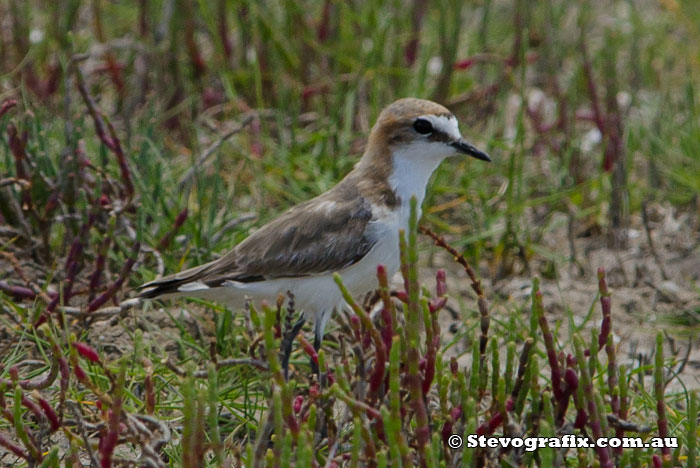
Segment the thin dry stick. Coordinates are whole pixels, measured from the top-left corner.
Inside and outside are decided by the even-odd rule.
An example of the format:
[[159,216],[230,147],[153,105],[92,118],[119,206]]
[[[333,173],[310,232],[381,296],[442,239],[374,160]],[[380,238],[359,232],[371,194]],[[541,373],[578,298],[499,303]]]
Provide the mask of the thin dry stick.
[[[166,424],[152,416],[139,414],[133,415],[127,413],[127,420],[132,423],[135,428],[141,433],[148,436],[149,441],[140,445],[143,451],[141,461],[146,462],[150,462],[152,466],[165,467],[160,457],[159,450],[172,439],[170,430]],[[159,438],[155,437],[154,433],[145,426],[144,422],[156,426],[161,435]]]
[[39,285],[29,279],[24,272],[20,263],[16,256],[10,252],[4,252],[0,251],[0,255],[12,264],[15,273],[28,287],[34,294],[41,297],[45,302],[50,303],[53,299]]
[[490,320],[488,309],[488,303],[485,298],[481,285],[481,281],[477,278],[471,267],[462,254],[458,252],[441,237],[430,229],[424,226],[419,226],[420,232],[432,238],[435,244],[449,252],[453,257],[456,262],[463,266],[470,279],[472,288],[478,297],[477,301],[481,318],[481,323],[480,352],[483,355],[485,351]]
[[84,77],[79,67],[75,66],[75,70],[77,79],[77,86],[83,100],[86,105],[93,120],[96,132],[100,140],[116,157],[121,173],[121,180],[124,186],[127,198],[131,198],[134,192],[134,188],[131,178],[131,173],[119,139],[112,125],[98,108],[93,99],[89,94],[85,82]]
[[643,201],[641,206],[642,212],[642,218],[650,251],[659,269],[664,280],[668,280],[668,276],[665,270],[662,262],[655,247],[653,240],[649,223],[647,208],[647,202]]
[[265,424],[259,433],[255,442],[254,451],[254,457],[253,468],[259,468],[264,466],[264,456],[271,436],[274,428],[274,414],[271,407],[268,411]]
[[81,318],[88,316],[94,319],[112,317],[141,304],[142,299],[138,298],[133,298],[123,301],[116,306],[110,306],[101,308],[91,312],[86,311],[85,308],[65,306],[58,309],[66,315]]
[[[48,388],[52,384],[53,384],[58,376],[59,370],[59,363],[58,359],[54,359],[48,372],[42,377],[36,378],[32,380],[27,379],[25,380],[20,380],[16,383],[24,390],[36,390]],[[5,385],[10,388],[14,383],[10,380],[4,379],[0,379],[0,385]]]
[[85,423],[78,404],[68,400],[67,404],[71,409],[76,419],[76,423],[84,442],[84,444],[90,458],[90,466],[93,468],[99,468],[100,464],[96,456],[91,444],[85,427]]
[[132,249],[131,255],[127,259],[122,269],[118,278],[106,291],[89,303],[86,310],[89,312],[93,312],[97,310],[116,294],[130,274],[134,265],[136,264],[138,255],[140,248],[140,244],[138,241]]
[[651,426],[641,425],[628,421],[619,418],[613,414],[607,414],[606,417],[609,423],[612,427],[621,429],[626,432],[648,433],[652,431]]
[[1,179],[0,180],[0,188],[6,186],[15,184],[19,185],[22,189],[27,189],[31,187],[31,185],[28,181],[23,179],[19,179],[15,177],[9,177]]
[[[674,372],[674,374],[681,374],[685,368],[689,360],[689,358],[692,348],[693,338],[692,336],[693,335],[689,336],[685,354],[683,358],[680,362],[679,366]],[[665,384],[668,385],[669,381]]]

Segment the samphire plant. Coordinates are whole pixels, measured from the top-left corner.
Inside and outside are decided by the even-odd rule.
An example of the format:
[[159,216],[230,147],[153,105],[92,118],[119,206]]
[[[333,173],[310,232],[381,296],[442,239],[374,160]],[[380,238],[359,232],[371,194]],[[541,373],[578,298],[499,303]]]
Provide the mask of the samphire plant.
[[[248,358],[219,359],[214,345],[208,363],[198,370],[192,362],[183,371],[169,357],[154,365],[138,332],[133,353],[109,363],[93,346],[77,339],[66,321],[48,320],[37,328],[29,316],[18,322],[24,334],[35,341],[40,358],[31,363],[26,360],[4,368],[0,396],[0,443],[15,466],[66,466],[170,466],[351,466],[422,466],[426,467],[541,466],[659,467],[696,466],[697,398],[693,392],[679,398],[664,394],[671,373],[664,361],[662,335],[658,337],[654,364],[633,369],[619,364],[612,332],[612,301],[603,270],[599,271],[601,323],[586,333],[577,331],[564,343],[560,342],[549,322],[536,278],[533,282],[530,326],[520,331],[512,319],[504,332],[493,335],[489,306],[479,280],[463,257],[430,229],[421,229],[465,268],[477,297],[478,325],[471,337],[470,363],[464,366],[444,347],[438,317],[448,301],[444,270],[437,271],[435,292],[422,287],[418,280],[417,222],[414,202],[409,231],[401,237],[402,290],[391,291],[383,266],[377,268],[380,290],[362,304],[348,294],[339,277],[335,278],[351,309],[337,318],[338,325],[318,354],[301,334],[293,352],[290,379],[285,379],[278,351],[296,316],[292,297],[287,306],[249,306]],[[226,369],[249,366],[256,368],[265,397],[243,431],[229,431],[222,389]],[[677,446],[570,448],[539,447],[533,451],[513,444],[476,448],[466,447],[480,436],[540,437],[559,441],[565,433],[592,439],[631,436],[650,443],[656,438],[677,438]],[[318,363],[321,378],[310,372],[304,355]],[[162,395],[170,390],[180,395],[175,405]],[[45,371],[28,379],[26,369],[38,366]],[[653,372],[652,386],[634,377]]]

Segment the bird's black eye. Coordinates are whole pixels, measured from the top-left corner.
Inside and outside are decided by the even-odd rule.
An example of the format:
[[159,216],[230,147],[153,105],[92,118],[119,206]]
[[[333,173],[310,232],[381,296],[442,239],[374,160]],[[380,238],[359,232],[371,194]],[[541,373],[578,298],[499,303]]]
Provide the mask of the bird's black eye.
[[415,120],[413,127],[416,132],[423,135],[427,135],[433,132],[433,126],[429,121],[425,119],[420,118]]

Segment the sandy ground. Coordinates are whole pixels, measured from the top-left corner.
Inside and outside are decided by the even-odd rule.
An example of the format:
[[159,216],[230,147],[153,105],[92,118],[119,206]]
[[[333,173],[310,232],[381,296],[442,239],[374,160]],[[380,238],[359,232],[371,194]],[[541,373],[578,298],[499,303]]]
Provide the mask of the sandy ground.
[[[485,293],[490,300],[493,320],[508,320],[508,315],[520,309],[528,314],[533,275],[539,276],[545,305],[551,327],[559,326],[559,343],[566,343],[569,336],[567,310],[571,310],[577,327],[583,321],[596,297],[598,267],[605,267],[609,287],[612,292],[612,314],[614,338],[621,362],[634,366],[651,361],[657,333],[661,330],[666,336],[666,356],[675,356],[679,366],[686,361],[678,381],[671,384],[671,388],[700,388],[700,276],[700,236],[697,218],[687,213],[678,214],[669,206],[657,206],[649,209],[649,227],[656,256],[652,252],[642,219],[632,219],[627,246],[621,249],[609,249],[604,237],[583,230],[573,236],[577,263],[569,262],[571,251],[566,222],[544,237],[544,247],[563,260],[555,261],[536,258],[529,263],[530,275],[525,271],[498,281],[492,281],[494,269],[484,262],[479,269]],[[447,255],[438,254],[432,263],[448,270],[448,286],[451,291],[465,291],[465,299],[472,298],[472,308],[476,307],[470,289],[457,282],[468,282],[466,275]],[[444,333],[453,334],[459,328],[460,317],[446,313],[441,315]],[[599,325],[601,316],[600,307],[596,301],[590,325]],[[463,343],[454,350],[458,354],[466,348]],[[458,299],[449,302],[454,308],[458,308]]]

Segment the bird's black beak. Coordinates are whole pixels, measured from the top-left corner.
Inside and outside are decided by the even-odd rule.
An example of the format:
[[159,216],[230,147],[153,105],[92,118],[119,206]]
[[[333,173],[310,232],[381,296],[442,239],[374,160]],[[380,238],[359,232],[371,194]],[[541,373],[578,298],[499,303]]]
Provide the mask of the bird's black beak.
[[463,139],[459,139],[459,140],[452,143],[451,142],[451,146],[455,148],[458,152],[466,154],[471,156],[477,159],[482,160],[487,162],[491,162],[491,159],[488,154],[478,149]]

